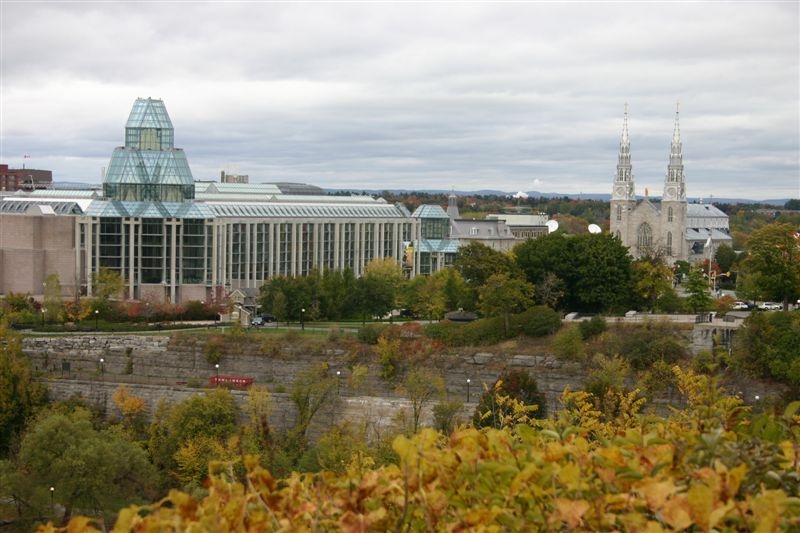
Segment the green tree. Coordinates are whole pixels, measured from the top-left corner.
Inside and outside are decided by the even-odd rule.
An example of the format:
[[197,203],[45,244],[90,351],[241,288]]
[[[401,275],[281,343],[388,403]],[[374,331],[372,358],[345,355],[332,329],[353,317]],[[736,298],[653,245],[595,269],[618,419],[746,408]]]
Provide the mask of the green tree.
[[69,416],[57,413],[46,416],[36,422],[26,434],[22,442],[18,459],[18,470],[21,476],[15,480],[19,494],[27,498],[43,488],[53,487],[53,500],[64,507],[63,521],[68,522],[74,508],[95,513],[113,513],[126,504],[135,500],[142,502],[150,501],[154,494],[156,475],[143,450],[114,431],[98,431],[93,428],[87,413],[79,410]]
[[800,358],[798,354],[797,343],[800,338],[800,316],[796,313],[752,313],[733,338],[732,354],[732,365],[741,371],[751,375],[775,379],[792,387],[787,397],[794,400],[800,393]]
[[444,391],[444,380],[440,375],[432,374],[428,369],[413,369],[407,374],[402,383],[400,390],[407,396],[411,403],[412,407],[412,422],[410,434],[415,434],[419,429],[422,412],[425,406],[436,397],[440,397]]
[[718,246],[714,255],[714,259],[722,272],[725,273],[730,272],[737,260],[737,255],[731,246],[724,243]]
[[[168,474],[174,482],[187,481],[186,473],[179,468],[177,455],[182,446],[197,438],[212,439],[219,443],[224,443],[229,437],[238,433],[239,428],[238,423],[239,409],[230,391],[224,388],[217,388],[204,394],[193,396],[173,406],[163,404],[159,405],[149,431],[148,449],[153,462],[159,470]],[[204,446],[205,451],[211,450],[210,446]],[[213,458],[206,456],[206,460]]]
[[404,281],[404,279],[400,265],[394,260],[390,258],[372,260],[366,265],[362,277],[357,280],[356,287],[356,292],[358,296],[358,307],[362,315],[362,321],[368,316],[383,316],[395,308],[398,296]]
[[685,283],[685,289],[687,293],[686,302],[689,309],[696,313],[707,311],[711,308],[712,298],[709,292],[709,284],[701,267],[694,267],[689,272],[688,277]]
[[44,320],[50,322],[55,320],[59,321],[63,320],[64,304],[61,294],[61,282],[58,277],[58,274],[50,274],[45,278],[44,287],[44,299],[42,303],[42,307],[44,314]]
[[92,274],[92,281],[94,296],[102,302],[106,302],[113,296],[122,294],[124,287],[124,281],[118,271],[113,270],[103,267]]
[[10,446],[22,432],[26,424],[47,401],[47,389],[40,383],[33,380],[33,376],[29,361],[22,353],[20,336],[7,329],[5,325],[0,322],[0,458],[7,456]]
[[504,320],[504,331],[508,336],[510,325],[510,313],[521,312],[533,303],[534,285],[518,278],[512,278],[506,273],[497,273],[490,276],[484,284],[479,288],[479,305],[482,312],[485,316],[502,316]]
[[468,244],[460,247],[453,262],[453,266],[461,275],[470,288],[476,290],[485,284],[492,275],[502,273],[508,276],[515,276],[517,268],[511,256],[493,249],[477,241],[473,241]]
[[654,310],[657,306],[658,300],[672,288],[673,273],[660,256],[647,256],[634,261],[632,265],[633,285],[637,295],[642,301],[647,310]]
[[746,261],[748,272],[754,276],[754,283],[763,295],[771,300],[783,302],[784,310],[788,310],[789,302],[795,302],[800,296],[800,241],[795,234],[796,228],[789,224],[774,223],[753,231],[748,242],[749,253]]
[[293,432],[300,456],[307,446],[307,432],[313,419],[322,407],[332,399],[338,385],[337,379],[330,375],[328,363],[322,363],[297,374],[290,391],[290,397],[297,410],[297,418]]
[[[563,282],[563,297],[560,301],[563,309],[585,312],[599,312],[624,309],[629,303],[632,286],[631,260],[627,248],[609,234],[584,234],[569,236],[556,232],[518,245],[514,250],[517,265],[525,274],[528,281],[537,285],[546,280],[550,274]],[[539,303],[546,303],[543,298]]]
[[566,274],[570,289],[567,300],[569,309],[587,312],[601,312],[613,310],[624,310],[629,304],[632,285],[631,259],[625,246],[617,239],[610,234],[587,234],[576,235],[570,239],[570,256],[574,265],[572,271]]

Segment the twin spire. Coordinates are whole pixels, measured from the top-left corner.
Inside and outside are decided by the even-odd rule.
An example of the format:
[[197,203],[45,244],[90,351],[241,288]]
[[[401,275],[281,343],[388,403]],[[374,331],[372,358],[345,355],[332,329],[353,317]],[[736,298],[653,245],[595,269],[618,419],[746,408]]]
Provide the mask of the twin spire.
[[[630,141],[628,129],[628,104],[625,102],[622,132],[620,142],[617,169],[612,196],[612,200],[636,200],[634,176],[632,171]],[[670,158],[666,176],[665,176],[663,200],[685,200],[684,170],[682,160],[682,144],[680,138],[679,111],[679,103],[676,103],[676,110],[674,127],[670,150]]]

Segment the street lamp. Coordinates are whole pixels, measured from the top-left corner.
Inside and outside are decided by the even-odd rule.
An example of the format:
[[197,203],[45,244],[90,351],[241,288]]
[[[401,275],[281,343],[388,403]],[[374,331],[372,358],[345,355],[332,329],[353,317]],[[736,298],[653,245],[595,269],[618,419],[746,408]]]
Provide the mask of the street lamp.
[[104,379],[104,358],[100,358],[99,363],[100,361],[101,379],[105,380]]
[[337,380],[337,395],[340,395],[340,381],[341,373],[338,369],[336,372]]
[[98,329],[98,324],[99,310],[96,309],[94,312],[95,320],[95,331],[99,330]]
[[217,362],[215,365],[216,377],[216,381],[215,385],[218,386],[219,386],[219,365]]
[[468,377],[466,380],[467,390],[467,403],[471,402],[470,401],[470,385],[471,381]]
[[301,330],[304,330],[304,317],[305,309],[303,308],[301,308]]
[[49,490],[50,490],[51,502],[51,513],[54,506],[54,493],[55,489],[52,485]]
[[42,307],[41,310],[41,322],[43,328],[44,326],[45,320],[46,308]]

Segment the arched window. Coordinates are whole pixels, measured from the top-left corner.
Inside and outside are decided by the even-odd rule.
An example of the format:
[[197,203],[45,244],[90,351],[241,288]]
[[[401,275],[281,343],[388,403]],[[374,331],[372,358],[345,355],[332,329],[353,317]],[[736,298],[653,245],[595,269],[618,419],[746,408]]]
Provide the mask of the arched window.
[[[673,255],[672,248],[673,241],[672,238],[672,233],[668,231],[667,235],[666,246],[666,255],[670,257]],[[670,211],[671,213],[671,208]]]
[[670,207],[668,209],[668,222],[673,222],[673,209],[674,208]]
[[622,220],[622,206],[620,205],[618,205],[616,209],[616,220],[618,221]]
[[644,222],[639,227],[637,231],[637,246],[640,253],[646,253],[652,251],[652,229],[648,223]]
[[621,234],[619,230],[616,230],[615,235],[616,238],[621,240]]

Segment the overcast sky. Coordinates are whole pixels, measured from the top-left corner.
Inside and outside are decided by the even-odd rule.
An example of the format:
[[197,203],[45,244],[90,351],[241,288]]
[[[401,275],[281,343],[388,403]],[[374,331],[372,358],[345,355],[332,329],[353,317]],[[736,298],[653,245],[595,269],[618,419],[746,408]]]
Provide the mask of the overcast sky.
[[626,102],[637,194],[661,195],[678,101],[688,196],[762,199],[800,196],[800,2],[617,2],[421,3],[123,2],[49,2],[1,0],[0,163],[53,170],[54,180],[98,183],[115,147],[124,144],[124,125],[136,97],[163,98],[175,128],[176,147],[185,149],[195,179],[218,179],[221,170],[250,175],[250,182],[299,181],[327,188],[384,189],[388,188],[611,193]]

